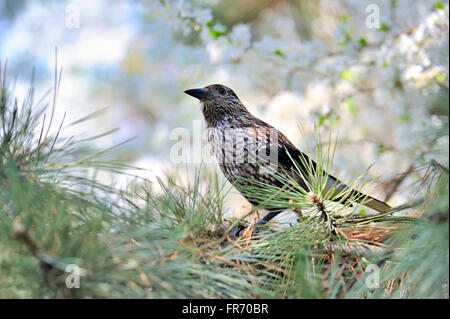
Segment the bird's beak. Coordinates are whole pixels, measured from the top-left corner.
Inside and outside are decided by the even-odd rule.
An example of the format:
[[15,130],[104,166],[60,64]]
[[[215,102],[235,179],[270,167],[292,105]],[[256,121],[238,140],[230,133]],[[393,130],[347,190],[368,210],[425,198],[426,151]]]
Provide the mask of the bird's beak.
[[201,100],[207,99],[211,99],[212,98],[212,94],[206,90],[202,88],[199,88],[195,89],[190,89],[183,92],[185,93]]

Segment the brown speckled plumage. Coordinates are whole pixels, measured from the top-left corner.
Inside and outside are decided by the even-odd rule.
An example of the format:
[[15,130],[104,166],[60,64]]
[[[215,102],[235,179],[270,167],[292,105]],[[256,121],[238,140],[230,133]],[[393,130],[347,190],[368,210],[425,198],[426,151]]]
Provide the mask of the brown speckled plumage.
[[[242,187],[249,183],[239,177],[247,178],[274,185],[281,186],[279,181],[269,174],[260,172],[261,166],[256,163],[261,163],[261,159],[268,161],[275,166],[278,172],[295,176],[302,187],[306,187],[303,180],[293,172],[293,165],[291,157],[300,163],[299,156],[309,161],[306,155],[301,152],[279,131],[270,125],[252,115],[230,88],[219,84],[213,84],[200,89],[187,90],[186,93],[199,99],[201,103],[201,110],[205,119],[208,131],[208,139],[212,146],[222,172],[233,185],[242,193]],[[364,205],[382,212],[390,209],[389,205],[368,196]],[[338,183],[338,191],[348,186],[329,175],[330,185]],[[246,197],[252,204],[259,205],[253,198]],[[278,211],[267,219],[275,216]],[[360,194],[356,191],[351,192],[355,194]],[[314,168],[316,163],[312,162]]]

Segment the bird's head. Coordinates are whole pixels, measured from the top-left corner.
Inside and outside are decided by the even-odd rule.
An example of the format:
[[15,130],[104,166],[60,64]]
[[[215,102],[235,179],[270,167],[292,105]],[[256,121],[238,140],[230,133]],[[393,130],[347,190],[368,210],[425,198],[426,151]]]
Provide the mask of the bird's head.
[[214,84],[202,88],[192,89],[184,91],[187,94],[199,99],[202,106],[202,111],[207,121],[219,121],[228,115],[237,116],[243,112],[247,112],[246,108],[239,99],[232,89],[220,84]]

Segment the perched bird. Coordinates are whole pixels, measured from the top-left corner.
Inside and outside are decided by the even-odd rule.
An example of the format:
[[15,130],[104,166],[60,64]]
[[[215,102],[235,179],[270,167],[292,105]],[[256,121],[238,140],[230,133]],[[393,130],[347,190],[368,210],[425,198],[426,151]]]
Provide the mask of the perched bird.
[[[251,181],[262,182],[266,184],[282,187],[282,182],[262,169],[261,162],[275,169],[278,173],[287,174],[296,179],[303,189],[307,190],[306,182],[294,172],[294,159],[297,163],[297,167],[306,161],[315,169],[317,164],[300,151],[279,131],[270,125],[254,116],[250,113],[239,99],[232,89],[220,84],[215,84],[201,88],[186,90],[185,93],[199,99],[203,115],[206,122],[208,139],[212,146],[214,154],[223,173],[230,182],[254,205],[259,205],[261,201],[249,195],[248,191],[244,191],[245,186],[250,184],[254,186]],[[324,191],[332,191],[338,194],[346,193],[348,198],[380,212],[387,212],[392,208],[383,202],[352,189],[329,174]],[[257,223],[256,227],[263,225],[282,211],[282,209],[273,209],[266,216]],[[238,225],[232,235],[235,239],[245,227]],[[334,198],[335,202],[343,198]],[[304,166],[302,170],[307,171]]]

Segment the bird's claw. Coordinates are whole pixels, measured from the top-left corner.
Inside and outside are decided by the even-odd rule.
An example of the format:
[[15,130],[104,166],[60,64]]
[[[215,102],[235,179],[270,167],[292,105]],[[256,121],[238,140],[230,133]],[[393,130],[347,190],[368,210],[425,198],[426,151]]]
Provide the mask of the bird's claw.
[[238,224],[231,229],[230,233],[230,237],[232,241],[234,241],[241,237],[242,233],[247,227],[241,224]]
[[230,232],[230,238],[233,242],[239,239],[244,238],[249,239],[260,232],[260,228],[255,225],[243,226],[245,225],[238,225],[234,226]]

